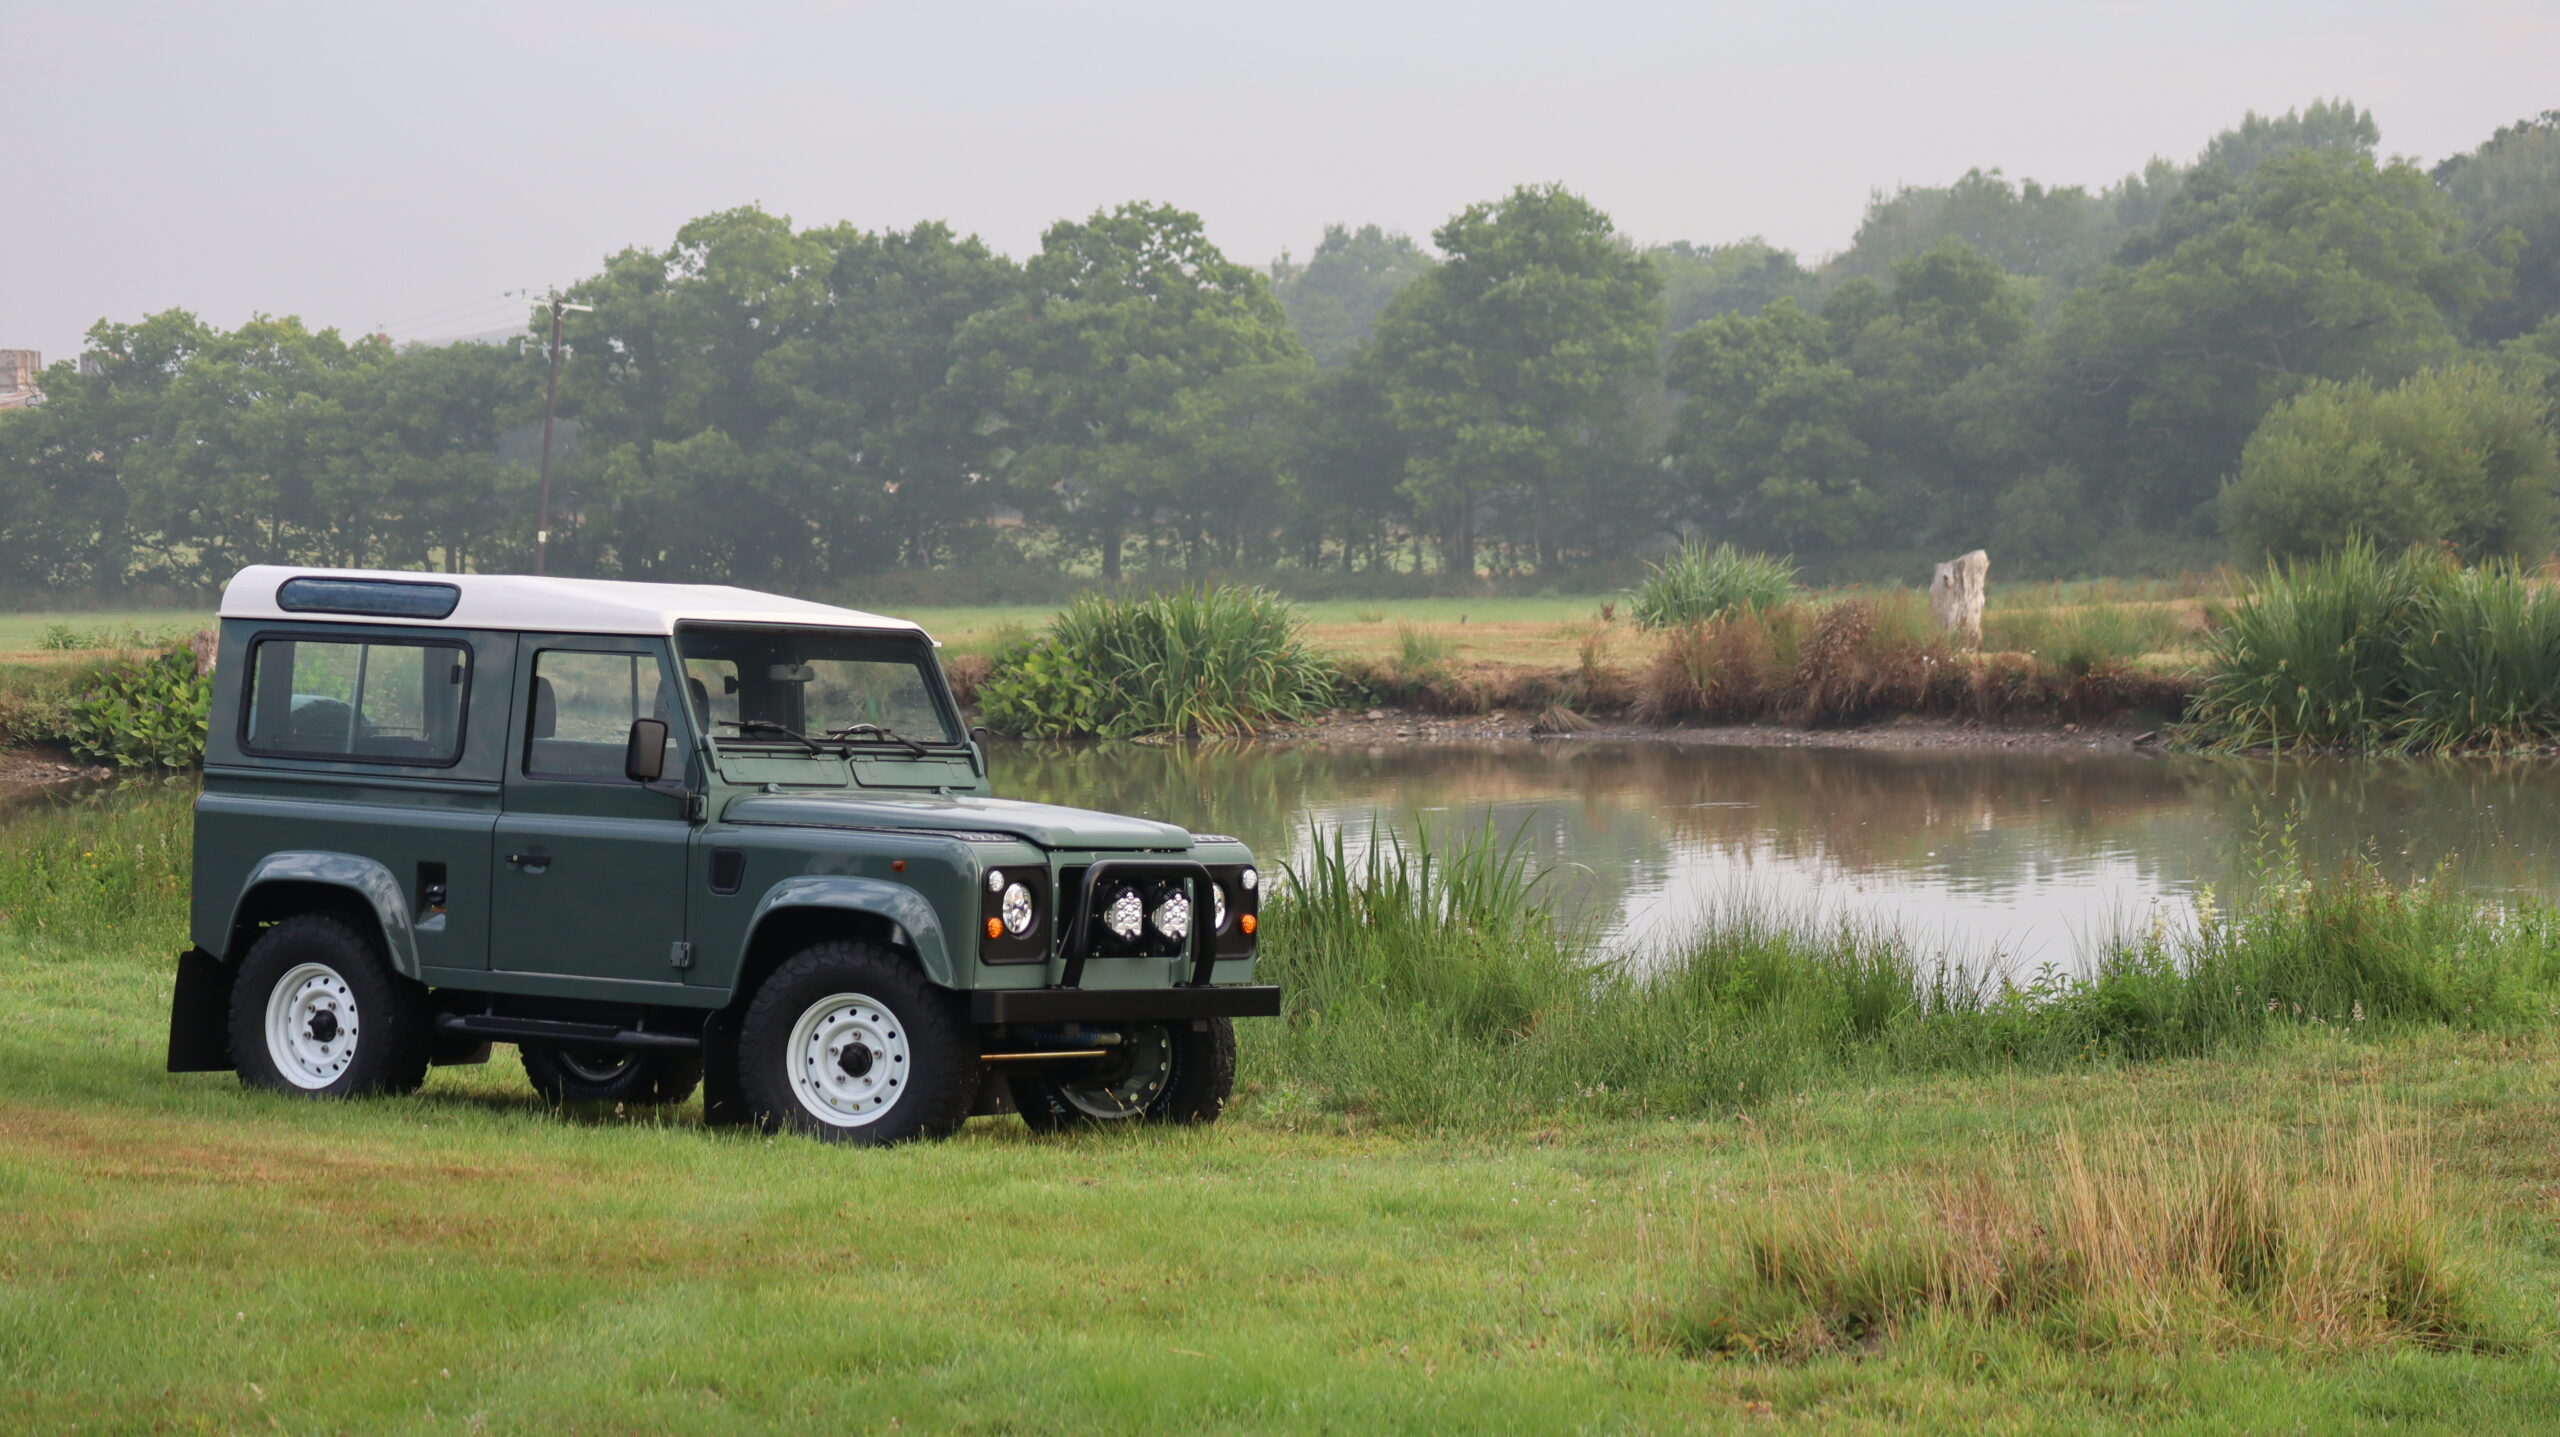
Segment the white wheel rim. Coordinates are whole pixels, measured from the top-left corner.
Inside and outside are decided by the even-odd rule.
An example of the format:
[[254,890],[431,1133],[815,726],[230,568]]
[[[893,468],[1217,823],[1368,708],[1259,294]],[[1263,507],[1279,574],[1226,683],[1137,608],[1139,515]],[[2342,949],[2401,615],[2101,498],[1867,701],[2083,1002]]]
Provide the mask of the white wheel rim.
[[271,1062],[287,1081],[304,1090],[324,1089],[343,1076],[358,1048],[360,1019],[349,985],[337,971],[323,963],[303,963],[292,968],[270,989],[265,1027]]
[[821,999],[805,1010],[793,1027],[786,1060],[789,1080],[795,1097],[810,1116],[833,1127],[864,1127],[880,1119],[907,1089],[911,1076],[911,1051],[905,1024],[874,998],[858,994],[837,994]]

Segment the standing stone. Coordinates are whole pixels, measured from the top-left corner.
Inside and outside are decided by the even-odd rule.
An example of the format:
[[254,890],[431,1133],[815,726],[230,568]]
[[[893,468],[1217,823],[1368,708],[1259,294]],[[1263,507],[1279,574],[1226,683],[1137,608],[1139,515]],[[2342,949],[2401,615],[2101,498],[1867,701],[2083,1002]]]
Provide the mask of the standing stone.
[[1933,612],[1945,630],[1961,632],[1970,646],[1979,650],[1988,560],[1986,551],[1976,550],[1935,566],[1930,591]]
[[198,675],[211,673],[215,666],[219,640],[218,630],[207,629],[194,632],[187,641],[187,648],[193,657]]

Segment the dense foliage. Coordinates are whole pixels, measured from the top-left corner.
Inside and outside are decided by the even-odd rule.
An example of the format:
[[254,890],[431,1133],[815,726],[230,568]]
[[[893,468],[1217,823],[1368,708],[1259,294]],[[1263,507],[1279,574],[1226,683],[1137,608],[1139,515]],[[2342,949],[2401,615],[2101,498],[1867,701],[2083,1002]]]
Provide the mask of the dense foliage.
[[1269,724],[1299,720],[1332,701],[1332,667],[1303,643],[1294,609],[1263,590],[1221,586],[1127,599],[1088,594],[1066,608],[1039,634],[1006,645],[975,696],[987,726],[1010,735],[1035,737],[1241,734]]
[[[1056,224],[1019,263],[933,222],[894,232],[805,228],[751,206],[692,220],[665,249],[628,248],[569,289],[570,315],[551,561],[555,571],[840,590],[891,569],[966,568],[985,574],[1437,571],[1448,576],[1631,573],[1633,558],[1694,537],[1792,556],[1815,575],[1873,577],[1986,544],[2010,575],[2121,570],[2424,536],[2489,553],[2541,543],[2528,470],[2485,472],[2459,448],[2490,406],[2516,454],[2560,390],[2560,119],[2525,120],[2429,170],[2382,156],[2372,115],[2342,100],[2247,119],[2183,164],[2163,159],[2096,191],[1982,171],[1876,198],[1849,249],[1818,266],[1760,240],[1635,246],[1588,200],[1548,184],[1467,206],[1422,243],[1372,227],[1331,226],[1311,255],[1257,272],[1220,252],[1194,213],[1137,202]],[[540,343],[405,348],[263,316],[227,333],[177,311],[93,328],[85,355],[47,371],[45,406],[0,416],[0,590],[207,587],[252,560],[492,569],[529,559],[544,362]]]
[[91,690],[71,703],[67,738],[75,753],[123,767],[182,769],[196,766],[204,756],[211,691],[211,674],[199,671],[194,655],[182,646],[160,652],[113,661],[95,676]]
[[2458,747],[2530,745],[2560,740],[2560,595],[2506,560],[2463,569],[2440,551],[2417,549],[2392,559],[2357,541],[2324,558],[2274,567],[2211,637],[2207,675],[2190,714],[2197,736],[2207,743],[2229,748],[2397,748],[2433,753]]
[[1631,614],[1640,627],[1658,629],[1700,623],[1738,609],[1772,608],[1798,595],[1794,567],[1765,555],[1741,552],[1728,543],[1712,548],[1690,543],[1647,571],[1635,594]]

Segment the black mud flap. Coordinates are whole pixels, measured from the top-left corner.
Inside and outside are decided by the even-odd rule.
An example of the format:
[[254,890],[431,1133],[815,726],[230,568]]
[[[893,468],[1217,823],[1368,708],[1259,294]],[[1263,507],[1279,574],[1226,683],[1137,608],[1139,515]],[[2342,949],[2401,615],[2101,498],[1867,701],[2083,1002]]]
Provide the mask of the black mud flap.
[[229,1011],[235,970],[199,947],[180,954],[173,991],[166,1069],[172,1073],[227,1071],[235,1066],[229,1047]]
[[707,1015],[701,1033],[701,1056],[703,1067],[701,1090],[705,1121],[712,1129],[745,1126],[750,1122],[741,1087],[738,1041],[739,1014],[733,1010],[720,1010]]

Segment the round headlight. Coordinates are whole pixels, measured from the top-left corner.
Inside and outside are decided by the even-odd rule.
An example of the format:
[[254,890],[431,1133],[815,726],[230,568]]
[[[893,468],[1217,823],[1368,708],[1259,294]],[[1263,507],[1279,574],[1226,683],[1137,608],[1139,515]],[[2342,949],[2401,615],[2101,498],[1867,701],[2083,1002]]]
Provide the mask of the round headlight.
[[1229,917],[1228,903],[1223,884],[1211,884],[1213,899],[1213,932],[1222,933],[1227,929]]
[[1170,940],[1180,940],[1187,935],[1191,919],[1191,905],[1189,899],[1181,892],[1177,890],[1164,900],[1151,914],[1151,922],[1159,934]]
[[1258,885],[1258,871],[1250,866],[1240,871],[1239,882],[1242,888],[1248,892],[1256,890]]
[[1019,937],[1029,932],[1036,917],[1032,895],[1026,885],[1017,882],[1008,886],[1003,893],[1001,903],[1001,915],[1007,931],[1014,936]]
[[1134,888],[1123,887],[1113,898],[1104,911],[1104,924],[1110,931],[1124,941],[1136,940],[1142,930],[1144,911],[1142,899]]
[[1004,892],[1006,885],[1006,877],[1002,870],[990,870],[986,876],[987,889],[991,894]]

